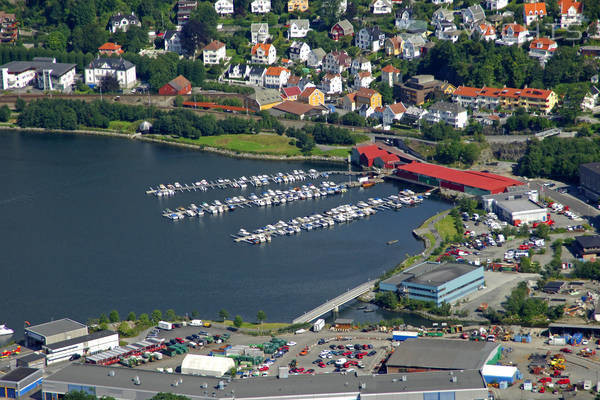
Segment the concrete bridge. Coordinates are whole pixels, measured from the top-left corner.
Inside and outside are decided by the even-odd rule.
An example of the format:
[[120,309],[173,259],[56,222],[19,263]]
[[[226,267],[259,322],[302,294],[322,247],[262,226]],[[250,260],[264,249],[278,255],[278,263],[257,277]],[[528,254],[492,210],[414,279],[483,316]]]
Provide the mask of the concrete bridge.
[[333,299],[328,301],[312,310],[305,313],[292,321],[293,324],[306,323],[310,322],[318,318],[331,311],[339,311],[340,306],[351,301],[373,289],[378,280],[378,279],[369,281],[349,290]]

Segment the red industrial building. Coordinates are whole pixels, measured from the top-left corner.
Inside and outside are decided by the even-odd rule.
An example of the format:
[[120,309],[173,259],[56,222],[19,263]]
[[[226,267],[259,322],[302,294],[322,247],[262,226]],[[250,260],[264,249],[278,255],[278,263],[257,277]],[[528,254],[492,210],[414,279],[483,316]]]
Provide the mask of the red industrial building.
[[353,147],[351,155],[351,159],[354,164],[361,165],[369,167],[374,166],[379,168],[394,169],[398,164],[415,161],[416,158],[400,150],[376,141],[375,144]]
[[192,87],[191,82],[184,77],[185,76],[180,75],[175,78],[163,86],[158,90],[159,95],[186,95],[191,93]]
[[498,175],[484,172],[465,170],[459,170],[432,164],[417,162],[398,166],[395,172],[397,176],[405,180],[420,184],[424,184],[430,186],[438,186],[444,188],[476,195],[483,195],[501,193],[506,191],[508,187],[523,185],[523,182]]

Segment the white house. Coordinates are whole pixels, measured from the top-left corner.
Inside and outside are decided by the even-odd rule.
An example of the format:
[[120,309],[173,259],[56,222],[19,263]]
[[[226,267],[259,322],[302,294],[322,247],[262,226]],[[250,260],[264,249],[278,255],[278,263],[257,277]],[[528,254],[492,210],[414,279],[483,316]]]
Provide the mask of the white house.
[[267,13],[271,11],[271,0],[255,0],[251,2],[251,12],[257,14],[263,14]]
[[371,9],[373,14],[377,15],[384,14],[388,14],[392,13],[393,4],[392,4],[391,0],[374,0],[371,4]]
[[440,122],[444,122],[452,126],[457,129],[462,129],[467,125],[468,119],[467,110],[465,109],[457,103],[439,102],[432,105],[425,116],[426,121],[432,124]]
[[121,58],[100,58],[98,57],[90,62],[88,66],[84,69],[85,83],[86,85],[93,86],[100,84],[102,80],[102,78],[108,75],[115,77],[118,81],[121,88],[130,88],[136,85],[136,69],[135,65],[128,61]]
[[383,112],[382,121],[384,126],[390,126],[396,121],[401,120],[405,112],[406,112],[406,108],[402,102],[386,106]]
[[359,107],[358,111],[359,115],[363,117],[364,118],[368,118],[372,116],[375,112],[375,109],[370,106],[367,104],[363,104],[363,105]]
[[376,52],[380,50],[384,45],[385,39],[385,34],[378,28],[380,27],[375,26],[361,29],[358,33],[355,38],[355,42],[356,46],[362,49],[367,51]]
[[453,0],[431,0],[431,2],[435,5],[453,4]]
[[269,29],[269,25],[266,23],[252,23],[250,31],[251,31],[251,43],[253,44],[262,43],[266,43],[270,38]]
[[264,86],[267,88],[273,88],[280,89],[285,86],[291,73],[289,69],[282,67],[269,67],[266,71],[264,81]]
[[475,33],[476,31],[481,37],[483,39],[487,41],[495,41],[497,38],[496,31],[493,25],[485,22],[478,24],[475,29]]
[[177,31],[167,30],[164,35],[164,47],[165,51],[169,52],[173,52],[177,54],[182,55],[183,54],[183,50],[181,42],[181,32]]
[[245,80],[249,78],[250,72],[250,67],[246,65],[242,64],[231,64],[228,69],[227,74],[228,78],[231,79]]
[[540,62],[543,66],[547,60],[553,56],[558,47],[557,42],[549,38],[543,37],[534,39],[530,44],[529,56],[539,59]]
[[528,40],[529,32],[524,26],[517,24],[507,24],[503,27],[502,34],[502,38],[499,42],[498,40],[497,43],[510,46],[511,45],[522,45]]
[[308,60],[309,55],[311,51],[310,47],[307,43],[303,42],[299,42],[294,41],[289,49],[289,56],[291,60],[295,61],[304,62]]
[[115,33],[119,31],[126,32],[131,25],[141,27],[141,23],[136,15],[132,12],[131,14],[124,14],[118,13],[112,16],[109,20],[109,29],[111,33]]
[[290,20],[288,34],[288,38],[304,38],[307,34],[310,29],[310,24],[308,19],[297,19],[295,20]]
[[523,10],[523,14],[525,25],[527,26],[539,19],[541,19],[547,16],[546,6],[545,2],[535,2],[533,3],[527,3],[523,4],[524,9]]
[[269,44],[257,43],[252,47],[251,54],[251,62],[255,64],[265,64],[269,65],[274,64],[277,58],[275,45]]
[[265,79],[266,69],[265,67],[255,66],[250,69],[249,78],[249,82],[251,85],[258,86],[263,86],[264,84]]
[[75,82],[75,70],[76,64],[57,63],[54,58],[37,57],[30,61],[13,61],[1,66],[0,67],[2,75],[2,90],[8,90],[18,88],[23,88],[32,85],[43,90],[55,90],[65,92],[70,92]]
[[431,21],[434,26],[437,22],[449,22],[454,23],[454,12],[444,7],[441,7],[434,11],[432,15],[432,19]]
[[397,68],[390,64],[381,69],[381,79],[383,83],[392,88],[395,84],[401,83],[401,71]]
[[477,4],[462,10],[463,23],[470,29],[477,25],[481,22],[485,20],[485,13],[481,5]]
[[312,68],[316,68],[322,65],[324,59],[326,55],[325,51],[321,48],[316,48],[318,49],[312,49],[309,54],[307,60],[307,66]]
[[440,40],[448,40],[454,43],[457,41],[462,31],[457,30],[456,26],[453,22],[443,21],[436,21],[435,25],[436,29],[435,32],[435,36]]
[[592,86],[590,90],[584,97],[582,101],[581,106],[582,111],[593,111],[595,108],[598,101],[598,99],[600,92],[596,86]]
[[351,74],[355,74],[361,71],[365,71],[372,72],[371,62],[365,57],[363,56],[358,56],[358,57],[353,60],[352,59],[351,68]]
[[368,88],[374,79],[373,77],[369,71],[360,71],[354,74],[354,89],[357,90],[361,88]]
[[561,23],[560,21],[561,28],[565,28],[574,25],[581,25],[583,22],[583,3],[570,0],[560,0],[559,4],[561,16]]
[[486,0],[486,7],[491,10],[499,10],[505,8],[508,4],[508,0]]
[[319,89],[326,94],[337,94],[342,93],[343,88],[342,79],[340,74],[335,74],[327,73],[322,79],[320,86],[319,84]]
[[203,55],[203,61],[204,65],[219,64],[221,61],[226,59],[226,45],[220,41],[214,40],[202,49]]
[[340,74],[351,66],[351,59],[349,55],[344,51],[332,51],[325,56],[323,62],[323,69],[327,72]]
[[421,51],[425,44],[425,41],[421,35],[411,35],[406,37],[402,50],[402,58],[409,60],[412,60],[421,56],[423,51]]
[[234,13],[234,4],[233,0],[217,0],[215,3],[214,8],[215,6],[215,11],[220,15],[229,15]]

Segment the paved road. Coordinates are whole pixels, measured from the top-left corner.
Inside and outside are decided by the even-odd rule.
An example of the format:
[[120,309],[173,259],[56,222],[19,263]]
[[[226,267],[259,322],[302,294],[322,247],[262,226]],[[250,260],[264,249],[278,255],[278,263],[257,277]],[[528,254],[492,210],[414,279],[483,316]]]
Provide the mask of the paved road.
[[[548,182],[548,180],[534,180],[530,182],[530,187],[538,189],[541,195],[549,197],[556,201],[568,206],[571,210],[585,218],[596,219],[600,214],[600,210],[593,207],[576,197],[568,193],[560,193],[556,190],[543,186],[543,182]],[[565,184],[559,182],[560,186]]]

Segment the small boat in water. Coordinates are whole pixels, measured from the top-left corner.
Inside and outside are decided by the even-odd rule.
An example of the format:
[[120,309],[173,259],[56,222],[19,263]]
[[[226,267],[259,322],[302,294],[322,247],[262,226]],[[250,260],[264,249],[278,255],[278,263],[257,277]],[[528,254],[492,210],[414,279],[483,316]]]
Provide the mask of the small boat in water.
[[0,324],[0,336],[6,336],[11,335],[15,332],[13,330],[7,327],[3,324]]
[[391,240],[387,242],[387,245],[391,245],[396,243],[400,240]]

